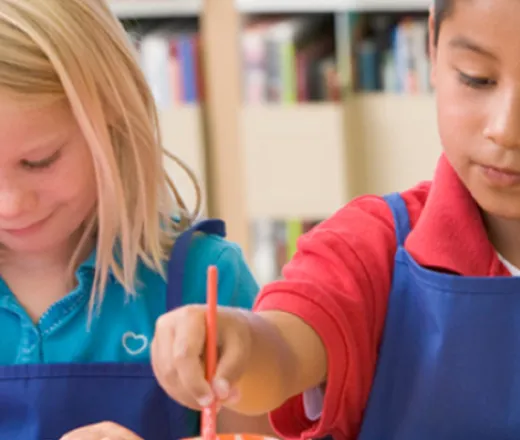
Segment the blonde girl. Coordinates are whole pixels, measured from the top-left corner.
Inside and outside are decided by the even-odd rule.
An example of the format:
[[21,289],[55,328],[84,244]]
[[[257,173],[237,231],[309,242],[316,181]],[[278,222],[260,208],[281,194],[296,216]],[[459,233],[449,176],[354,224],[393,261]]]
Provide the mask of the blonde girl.
[[[2,334],[0,341],[0,438],[97,440],[102,438],[163,440],[192,436],[198,432],[198,414],[171,401],[157,384],[150,365],[150,344],[158,317],[182,304],[203,303],[206,267],[211,264],[219,266],[221,303],[249,308],[258,289],[237,246],[224,240],[224,225],[218,221],[196,222],[201,200],[191,213],[163,169],[163,154],[155,105],[125,32],[103,0],[0,0],[0,327]],[[221,422],[241,423],[231,413],[221,412]],[[222,429],[243,429],[229,424]]]

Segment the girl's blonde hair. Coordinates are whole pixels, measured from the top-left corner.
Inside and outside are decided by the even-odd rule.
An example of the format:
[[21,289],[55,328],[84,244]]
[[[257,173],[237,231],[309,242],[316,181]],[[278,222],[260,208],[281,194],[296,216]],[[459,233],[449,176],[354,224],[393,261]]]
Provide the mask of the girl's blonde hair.
[[113,274],[130,293],[134,293],[136,268],[139,260],[162,274],[164,262],[176,236],[192,222],[200,210],[200,189],[192,172],[175,157],[171,156],[190,176],[196,188],[197,200],[194,212],[189,213],[172,181],[168,177],[163,165],[163,156],[166,152],[162,147],[156,107],[145,78],[139,66],[134,48],[121,24],[113,15],[104,0],[0,0],[0,89],[17,94],[22,98],[32,98],[52,101],[66,98],[91,150],[96,176],[98,191],[97,210],[86,223],[82,239],[72,260],[75,268],[83,246],[95,234],[97,242],[97,257],[91,306],[101,302],[109,275]]

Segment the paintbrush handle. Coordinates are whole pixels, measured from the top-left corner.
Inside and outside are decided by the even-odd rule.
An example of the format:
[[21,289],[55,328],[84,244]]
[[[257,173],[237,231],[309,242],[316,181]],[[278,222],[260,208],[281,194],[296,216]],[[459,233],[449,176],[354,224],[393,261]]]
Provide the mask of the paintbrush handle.
[[[207,304],[206,321],[206,357],[205,362],[206,372],[206,378],[211,384],[215,375],[217,363],[217,302],[218,280],[218,271],[216,266],[209,266],[207,276],[207,296],[206,300]],[[216,426],[217,416],[216,411],[216,400],[209,407],[203,409],[202,418],[202,436],[203,440],[216,440]]]

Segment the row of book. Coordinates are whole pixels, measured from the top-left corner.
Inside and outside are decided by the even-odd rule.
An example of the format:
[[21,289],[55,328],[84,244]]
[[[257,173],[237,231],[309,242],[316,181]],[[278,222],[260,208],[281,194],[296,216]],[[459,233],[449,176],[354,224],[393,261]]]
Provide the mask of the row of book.
[[288,103],[314,101],[329,101],[341,99],[337,73],[333,16],[311,15],[289,17],[280,16],[270,17],[254,17],[245,23],[241,43],[243,63],[244,93],[244,100],[250,103],[267,102]]
[[[362,14],[346,12],[334,14],[315,14],[288,16],[257,16],[245,19],[239,48],[243,62],[243,100],[248,103],[289,103],[339,100],[345,91],[412,93],[423,93],[431,90],[429,82],[429,62],[427,48],[427,24],[424,17],[392,14]],[[202,49],[198,29],[198,20],[185,18],[176,20],[146,20],[126,22],[125,26],[139,53],[141,65],[161,110],[180,104],[201,102],[204,94],[201,64]]]
[[245,27],[242,43],[244,63],[244,93],[246,102],[283,102],[328,101],[340,99],[347,92],[431,93],[429,73],[430,63],[428,52],[428,29],[426,17],[422,14],[370,13],[343,12],[328,16],[312,15],[285,17],[254,18]]
[[296,251],[297,241],[301,235],[307,233],[321,221],[319,220],[310,220],[292,219],[286,220],[256,219],[251,224],[251,268],[254,275],[259,284],[263,285],[280,278],[284,266],[292,257]]
[[426,16],[405,16],[394,14],[351,14],[350,18],[352,49],[352,86],[355,91],[372,92],[378,91],[400,93],[425,93],[431,91],[429,74],[430,68],[430,62],[428,54],[428,28]]
[[166,109],[176,105],[202,102],[204,89],[203,85],[201,63],[201,44],[198,29],[198,23],[196,19],[185,19],[177,20],[153,20],[134,21],[124,24],[139,54],[141,66],[149,84],[159,109]]

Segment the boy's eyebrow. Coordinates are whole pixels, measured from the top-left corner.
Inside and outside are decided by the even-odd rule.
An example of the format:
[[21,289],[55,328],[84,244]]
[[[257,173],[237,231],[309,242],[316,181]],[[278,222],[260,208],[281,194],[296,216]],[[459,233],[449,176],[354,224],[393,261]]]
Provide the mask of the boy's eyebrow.
[[477,43],[464,36],[459,35],[455,37],[449,41],[449,46],[458,49],[462,49],[471,51],[479,54],[496,60],[497,58],[491,51],[481,46]]

